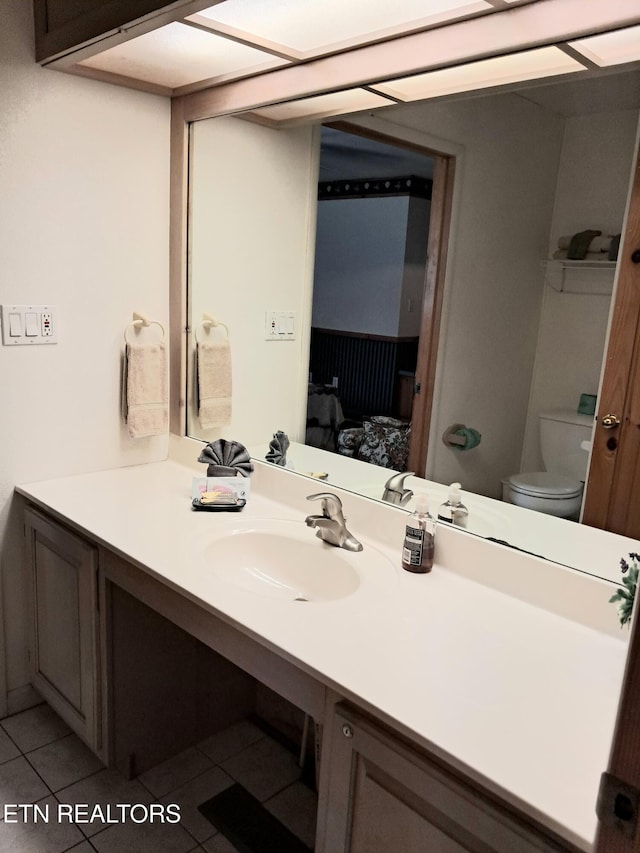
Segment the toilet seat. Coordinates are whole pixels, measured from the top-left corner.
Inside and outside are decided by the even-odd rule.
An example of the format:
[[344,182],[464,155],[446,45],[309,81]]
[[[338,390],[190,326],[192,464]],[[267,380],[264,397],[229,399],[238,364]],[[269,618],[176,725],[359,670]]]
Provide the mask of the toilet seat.
[[509,498],[512,503],[522,507],[562,518],[577,518],[581,509],[583,486],[581,482],[565,476],[546,472],[529,472],[511,476],[508,481],[509,485]]
[[582,483],[565,476],[548,472],[529,472],[510,476],[509,481],[510,487],[517,493],[534,497],[554,500],[566,500],[579,497],[582,493],[583,487]]

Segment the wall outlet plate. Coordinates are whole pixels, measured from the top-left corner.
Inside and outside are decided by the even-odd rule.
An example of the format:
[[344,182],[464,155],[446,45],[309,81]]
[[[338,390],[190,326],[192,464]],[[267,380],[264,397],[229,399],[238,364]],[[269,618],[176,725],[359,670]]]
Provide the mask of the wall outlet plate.
[[56,310],[54,305],[1,305],[2,325],[2,343],[6,346],[33,345],[44,344],[49,345],[57,343],[57,335]]
[[265,312],[265,340],[274,341],[295,340],[295,320],[296,316],[294,311],[283,311],[270,309]]

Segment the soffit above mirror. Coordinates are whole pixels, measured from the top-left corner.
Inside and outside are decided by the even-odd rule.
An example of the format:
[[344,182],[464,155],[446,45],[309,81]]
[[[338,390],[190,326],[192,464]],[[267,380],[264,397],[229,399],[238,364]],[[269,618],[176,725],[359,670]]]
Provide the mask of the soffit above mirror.
[[[370,99],[363,98],[363,86],[376,96],[375,106],[549,76],[640,61],[640,8],[635,0],[586,5],[580,0],[425,0],[399,0],[392,4],[372,4],[367,0],[237,0],[222,0],[216,3],[187,0],[157,6],[152,0],[130,2],[127,8],[147,13],[127,22],[101,21],[112,28],[98,35],[100,20],[87,32],[81,25],[84,18],[97,17],[99,4],[88,3],[89,10],[64,25],[81,35],[91,31],[92,37],[50,55],[38,35],[44,13],[54,0],[35,0],[38,59],[56,68],[177,97],[205,89],[225,104],[216,114],[260,109],[258,118],[278,123],[302,118],[315,119],[374,107]],[[335,98],[336,106],[314,100],[325,94],[342,95],[351,89],[358,107],[347,96]],[[277,107],[271,115],[263,111],[275,103]],[[58,7],[72,0],[55,0]]]

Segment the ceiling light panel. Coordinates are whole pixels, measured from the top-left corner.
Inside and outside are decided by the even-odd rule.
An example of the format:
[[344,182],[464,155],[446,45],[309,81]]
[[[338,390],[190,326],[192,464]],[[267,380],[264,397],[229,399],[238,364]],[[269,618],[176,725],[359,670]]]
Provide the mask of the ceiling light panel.
[[376,91],[404,101],[435,97],[461,92],[503,85],[533,79],[570,73],[585,70],[584,66],[555,47],[548,47],[475,62],[383,83],[371,84]]
[[286,60],[278,59],[264,52],[180,23],[172,23],[154,31],[144,34],[82,61],[81,65],[174,88],[230,74],[235,75],[278,67],[287,64]]
[[640,60],[640,26],[634,26],[595,36],[571,42],[570,46],[601,67],[636,61]]
[[210,20],[213,27],[218,23],[306,56],[339,48],[350,47],[409,30],[421,28],[495,8],[485,0],[398,0],[392,3],[373,2],[369,0],[273,0],[265,4],[264,0],[226,0],[193,17],[200,21],[204,18]]
[[273,121],[281,122],[304,118],[322,118],[391,105],[393,102],[381,96],[363,89],[352,89],[345,91],[316,96],[254,110],[252,114],[264,117]]

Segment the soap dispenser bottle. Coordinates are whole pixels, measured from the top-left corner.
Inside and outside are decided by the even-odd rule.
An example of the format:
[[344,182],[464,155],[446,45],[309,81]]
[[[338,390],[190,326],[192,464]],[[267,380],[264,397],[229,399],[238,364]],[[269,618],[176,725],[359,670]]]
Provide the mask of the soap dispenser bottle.
[[448,500],[439,506],[438,515],[438,520],[450,523],[462,527],[466,527],[469,513],[468,509],[461,502],[461,483],[451,483]]
[[409,516],[407,521],[402,556],[402,568],[414,573],[429,573],[433,566],[436,525],[435,521],[428,511],[428,499],[426,493],[416,495],[416,511]]
[[449,487],[449,497],[440,507],[438,511],[438,521],[447,521],[460,527],[466,527],[469,515],[469,511],[463,503],[460,494],[460,483],[452,483]]

